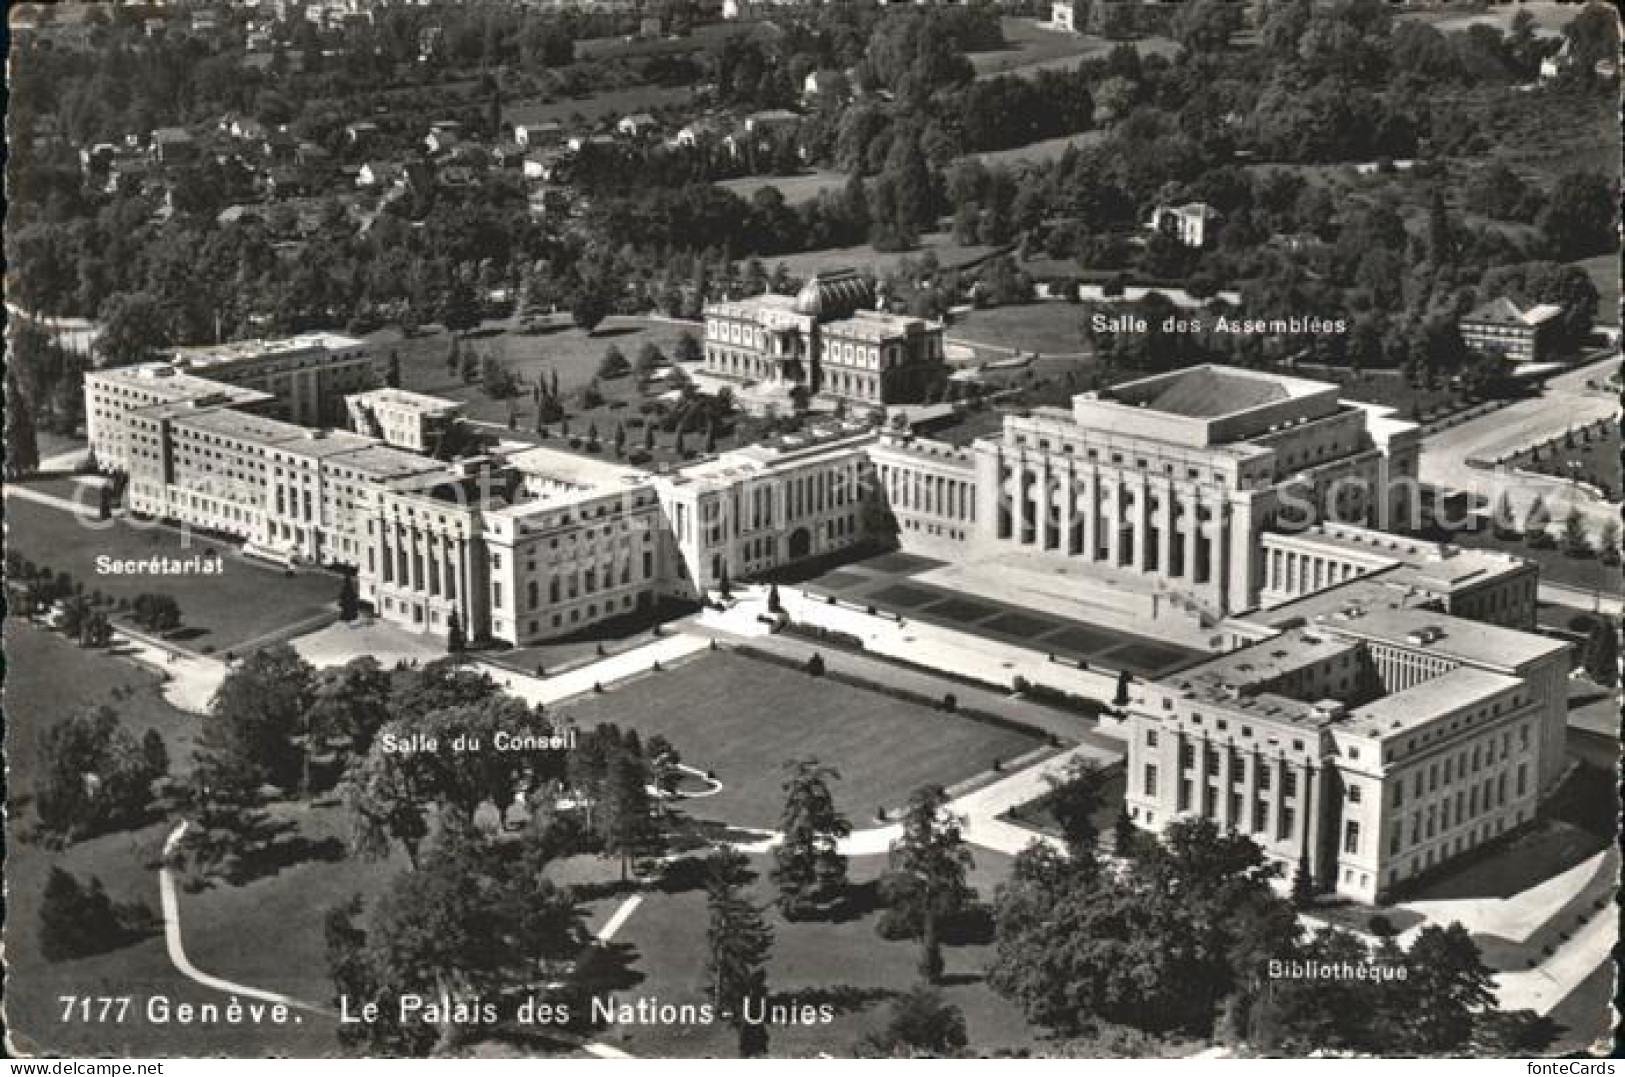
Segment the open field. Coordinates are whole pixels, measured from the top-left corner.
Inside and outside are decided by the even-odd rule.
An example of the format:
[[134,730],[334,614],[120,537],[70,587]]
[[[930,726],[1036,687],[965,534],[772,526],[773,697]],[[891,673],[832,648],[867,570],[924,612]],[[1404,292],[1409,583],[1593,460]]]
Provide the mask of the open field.
[[816,169],[792,176],[772,175],[753,175],[722,181],[716,184],[747,200],[757,191],[767,187],[777,188],[787,203],[792,205],[812,201],[825,191],[841,191],[848,182],[848,175],[829,169]]
[[942,267],[951,267],[982,258],[994,252],[997,248],[984,245],[963,245],[956,242],[950,232],[940,231],[922,236],[919,243],[913,250],[894,252],[879,252],[871,245],[803,252],[767,260],[770,267],[782,262],[793,277],[804,279],[821,269],[837,267],[849,267],[883,276],[905,258],[917,260],[928,251],[934,253]]
[[1106,136],[1106,132],[1099,130],[1091,130],[1040,141],[1026,145],[1007,149],[966,154],[965,157],[975,157],[987,166],[1015,167],[1024,164],[1046,164],[1061,158],[1069,147],[1082,148],[1099,144]]
[[1089,350],[1081,332],[1082,310],[1078,305],[1062,301],[1043,301],[1028,304],[977,309],[956,316],[944,335],[952,342],[987,346],[992,349],[1006,349],[1051,356],[1080,354]]
[[603,91],[577,98],[538,99],[515,101],[503,107],[503,121],[507,124],[525,124],[555,121],[566,124],[588,125],[602,119],[669,108],[687,108],[694,98],[691,88],[650,85],[642,85],[623,89]]
[[1526,11],[1533,17],[1536,32],[1545,35],[1558,35],[1575,14],[1577,5],[1546,0],[1524,0],[1517,4],[1480,6],[1471,4],[1445,5],[1432,9],[1407,11],[1397,14],[1400,19],[1415,19],[1431,23],[1440,30],[1446,32],[1461,31],[1474,24],[1492,25],[1504,33],[1510,28],[1514,16],[1521,11]]
[[1616,422],[1608,421],[1597,432],[1587,429],[1575,435],[1573,446],[1561,441],[1555,452],[1547,449],[1537,461],[1532,450],[1517,455],[1510,462],[1514,467],[1563,479],[1574,479],[1598,487],[1607,499],[1620,500],[1622,495],[1621,447],[1620,430]]
[[[949,785],[991,769],[994,760],[1010,760],[1040,745],[1033,737],[769,663],[716,651],[661,673],[641,677],[601,695],[584,697],[559,707],[581,728],[608,721],[637,730],[644,739],[659,733],[672,742],[690,765],[715,772],[724,787],[716,796],[687,801],[683,807],[694,816],[759,829],[775,828],[782,806],[782,766],[786,761],[815,758],[838,769],[843,779],[834,786],[835,797],[857,827],[868,826],[879,806],[898,807],[914,789],[929,784]],[[819,648],[809,641],[808,655]]]
[[[87,529],[91,523],[60,509],[17,498],[7,498],[5,508],[9,543],[22,556],[83,583],[86,594],[99,590],[111,598],[130,598],[147,592],[171,594],[180,605],[183,627],[170,637],[175,644],[191,650],[222,652],[332,611],[339,591],[338,578],[324,571],[287,571],[241,558],[234,543],[213,540],[155,524],[137,525],[121,521],[95,522],[96,530]],[[223,573],[207,576],[114,575],[97,573],[96,558],[104,554],[116,559],[141,559],[164,556],[189,560],[202,557],[212,550],[223,563]]]
[[[1071,69],[1084,59],[1105,55],[1117,42],[1089,34],[1075,34],[1052,28],[1048,22],[1022,17],[1007,16],[1001,19],[1001,27],[1007,44],[1007,48],[971,54],[970,59],[979,79],[1008,73],[1026,77],[1041,69]],[[1171,55],[1177,51],[1176,43],[1166,38],[1153,36],[1130,42],[1141,55]]]

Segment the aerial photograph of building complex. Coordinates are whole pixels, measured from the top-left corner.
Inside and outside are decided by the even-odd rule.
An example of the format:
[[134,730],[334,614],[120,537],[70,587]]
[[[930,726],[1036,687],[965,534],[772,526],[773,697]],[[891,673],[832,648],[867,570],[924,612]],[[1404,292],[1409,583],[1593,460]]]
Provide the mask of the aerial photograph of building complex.
[[67,3],[10,5],[4,481],[7,1051],[30,1058],[1188,1058],[1585,1057],[1613,1052],[1621,714],[1620,24],[1612,4],[1462,0],[161,0]]

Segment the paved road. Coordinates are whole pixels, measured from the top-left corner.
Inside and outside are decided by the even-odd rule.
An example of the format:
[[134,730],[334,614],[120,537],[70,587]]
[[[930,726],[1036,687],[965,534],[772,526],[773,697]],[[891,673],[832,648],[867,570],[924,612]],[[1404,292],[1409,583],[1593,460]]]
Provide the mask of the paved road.
[[1603,381],[1621,364],[1618,357],[1561,374],[1550,379],[1542,396],[1517,403],[1459,425],[1433,433],[1424,439],[1418,472],[1423,482],[1482,495],[1492,505],[1504,490],[1511,497],[1516,511],[1521,514],[1538,493],[1548,502],[1555,520],[1561,520],[1572,505],[1579,508],[1597,527],[1606,519],[1618,519],[1619,509],[1559,479],[1542,476],[1529,477],[1467,467],[1468,458],[1491,460],[1586,424],[1618,414],[1618,394],[1586,389],[1586,380]]

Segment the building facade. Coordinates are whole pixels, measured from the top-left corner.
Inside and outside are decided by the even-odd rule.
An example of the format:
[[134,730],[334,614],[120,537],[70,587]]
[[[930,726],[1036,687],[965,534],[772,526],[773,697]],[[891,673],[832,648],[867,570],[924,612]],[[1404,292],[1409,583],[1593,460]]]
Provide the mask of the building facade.
[[769,293],[741,300],[708,304],[705,311],[705,373],[723,378],[759,384],[763,390],[790,398],[797,391],[868,408],[921,402],[945,377],[941,323],[877,311],[873,286],[851,269],[818,273],[793,297]]
[[1469,350],[1501,356],[1513,362],[1538,362],[1548,357],[1563,309],[1560,305],[1542,304],[1523,309],[1507,297],[1499,297],[1475,309],[1460,320],[1458,327],[1464,343]]

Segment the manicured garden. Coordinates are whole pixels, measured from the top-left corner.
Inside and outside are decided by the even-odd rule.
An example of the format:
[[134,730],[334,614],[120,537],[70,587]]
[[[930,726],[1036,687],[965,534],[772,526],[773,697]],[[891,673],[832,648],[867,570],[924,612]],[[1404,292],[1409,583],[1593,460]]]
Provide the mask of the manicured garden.
[[872,826],[878,808],[897,809],[914,789],[931,783],[948,787],[1040,746],[1036,737],[762,661],[719,651],[560,706],[581,728],[608,721],[635,730],[645,739],[661,734],[681,751],[685,763],[713,772],[724,788],[716,795],[684,803],[689,815],[762,830],[776,828],[782,804],[783,763],[813,757],[839,770],[843,779],[835,785],[836,798],[858,828]]

